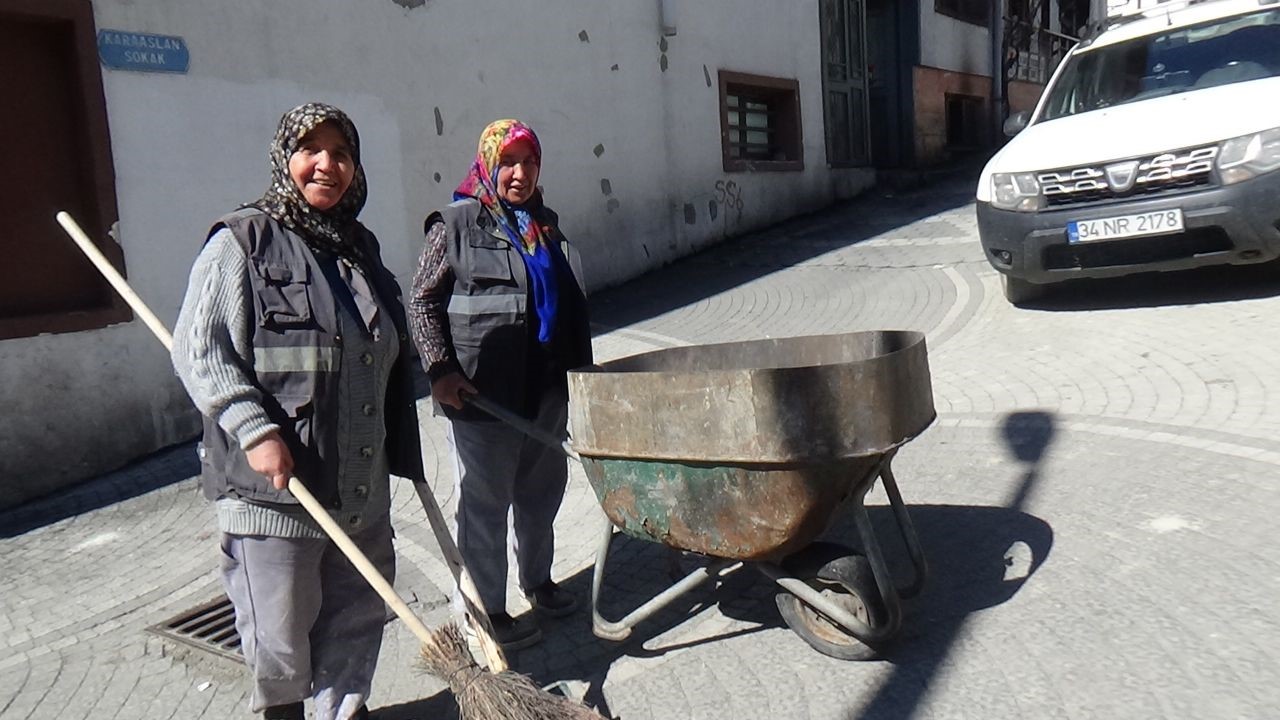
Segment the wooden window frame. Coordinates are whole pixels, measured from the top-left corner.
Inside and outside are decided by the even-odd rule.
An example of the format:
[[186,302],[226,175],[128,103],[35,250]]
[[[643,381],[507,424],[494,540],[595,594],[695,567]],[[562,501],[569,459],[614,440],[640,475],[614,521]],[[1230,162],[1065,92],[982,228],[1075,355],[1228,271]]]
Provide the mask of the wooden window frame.
[[986,28],[990,26],[990,8],[989,3],[981,3],[982,11],[976,14],[966,12],[966,6],[980,4],[963,0],[935,0],[934,9],[936,13],[950,17],[963,22]]
[[[74,90],[84,124],[75,140],[83,148],[89,184],[86,195],[95,206],[97,216],[76,218],[107,258],[123,275],[125,271],[123,252],[118,243],[107,233],[118,221],[113,162],[107,114],[96,40],[96,30],[91,0],[0,0],[0,14],[22,21],[38,22],[70,22],[76,54],[72,62],[77,82]],[[0,316],[0,340],[30,337],[41,334],[85,331],[131,320],[134,315],[126,303],[103,279],[102,303],[78,310],[15,316]],[[59,237],[64,234],[51,215],[49,222]]]
[[[721,131],[722,163],[725,172],[786,171],[800,171],[804,169],[803,152],[803,131],[798,80],[757,75],[724,70],[719,70],[719,108]],[[778,145],[789,158],[785,160],[756,160],[732,157],[730,135],[736,131],[729,123],[727,98],[730,94],[742,94],[772,102],[781,101],[782,107],[769,113],[780,121],[772,130],[780,135]],[[740,89],[747,89],[750,93],[743,93]],[[731,93],[731,89],[740,91]]]

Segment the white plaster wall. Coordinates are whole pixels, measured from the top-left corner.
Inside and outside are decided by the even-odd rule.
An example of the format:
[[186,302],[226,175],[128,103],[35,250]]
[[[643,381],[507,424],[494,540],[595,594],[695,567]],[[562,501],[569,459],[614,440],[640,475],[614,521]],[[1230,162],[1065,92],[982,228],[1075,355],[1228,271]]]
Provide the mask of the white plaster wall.
[[[666,173],[669,225],[664,238],[670,251],[682,255],[720,239],[819,208],[861,190],[869,176],[863,171],[832,170],[826,164],[817,0],[780,4],[768,0],[730,2],[674,2],[677,35],[667,39],[668,70],[662,74],[668,164]],[[719,69],[799,80],[804,170],[791,172],[725,173],[722,168],[717,73]],[[684,204],[692,205],[697,221],[687,223]],[[736,187],[732,194],[719,190],[731,183]],[[710,204],[714,201],[718,208],[713,219]]]
[[[422,218],[446,202],[471,161],[479,131],[492,119],[517,116],[537,129],[545,147],[541,184],[567,235],[580,246],[592,290],[623,281],[717,240],[815,209],[864,189],[874,177],[869,170],[829,170],[825,163],[816,0],[668,0],[679,33],[667,39],[663,72],[658,1],[557,0],[539,3],[433,0],[411,10],[387,0],[279,0],[263,4],[211,3],[200,0],[95,0],[97,28],[182,36],[191,52],[188,74],[170,75],[102,70],[117,180],[118,232],[131,285],[170,326],[179,309],[190,266],[210,225],[222,214],[259,195],[268,182],[267,147],[281,112],[307,100],[326,101],[347,110],[359,128],[370,195],[361,219],[379,236],[387,262],[407,287],[420,249]],[[25,496],[114,467],[155,448],[191,437],[199,424],[160,347],[136,321],[102,330],[0,342],[0,386],[6,410],[0,429],[0,507],[15,486]],[[717,68],[792,78],[801,84],[805,168],[802,172],[725,174],[721,167]],[[726,210],[716,185],[734,181],[743,207]],[[697,209],[694,223],[686,223],[685,203]],[[712,199],[722,204],[715,220],[709,214]]]
[[921,46],[921,64],[929,67],[978,75],[991,76],[991,57],[990,33],[988,28],[969,23],[923,8],[920,14]]

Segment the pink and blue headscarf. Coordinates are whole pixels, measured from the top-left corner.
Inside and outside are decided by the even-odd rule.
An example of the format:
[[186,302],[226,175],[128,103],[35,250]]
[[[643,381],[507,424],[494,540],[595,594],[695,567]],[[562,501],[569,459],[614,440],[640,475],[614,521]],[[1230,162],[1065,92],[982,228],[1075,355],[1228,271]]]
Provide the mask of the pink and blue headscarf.
[[543,344],[551,341],[555,327],[559,297],[558,270],[568,263],[552,241],[555,229],[547,220],[544,213],[534,212],[542,206],[541,189],[536,189],[533,196],[522,205],[513,205],[500,197],[497,191],[497,178],[501,153],[521,140],[529,142],[540,167],[542,155],[540,142],[532,129],[518,120],[505,119],[489,123],[480,137],[477,154],[467,175],[454,192],[453,199],[475,198],[488,211],[519,252],[527,271],[537,316],[539,320],[538,337]]

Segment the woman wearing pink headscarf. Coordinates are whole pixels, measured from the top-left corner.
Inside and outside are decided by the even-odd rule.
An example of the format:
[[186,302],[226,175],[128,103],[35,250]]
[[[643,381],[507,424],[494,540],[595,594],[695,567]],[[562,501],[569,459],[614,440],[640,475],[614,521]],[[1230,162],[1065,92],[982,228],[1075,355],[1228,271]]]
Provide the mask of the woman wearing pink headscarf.
[[532,129],[517,120],[498,120],[484,129],[472,168],[454,192],[454,202],[425,219],[426,243],[414,281],[409,306],[411,329],[431,383],[436,409],[447,416],[458,482],[457,542],[500,642],[509,651],[537,643],[542,637],[536,623],[514,620],[506,611],[508,509],[512,513],[519,584],[536,611],[555,616],[571,614],[578,602],[550,579],[554,542],[552,525],[568,480],[564,455],[464,404],[464,395],[477,392],[560,438],[567,437],[567,370],[592,362],[588,316],[577,252],[559,231],[557,215],[544,205],[538,182],[542,161],[541,144]]

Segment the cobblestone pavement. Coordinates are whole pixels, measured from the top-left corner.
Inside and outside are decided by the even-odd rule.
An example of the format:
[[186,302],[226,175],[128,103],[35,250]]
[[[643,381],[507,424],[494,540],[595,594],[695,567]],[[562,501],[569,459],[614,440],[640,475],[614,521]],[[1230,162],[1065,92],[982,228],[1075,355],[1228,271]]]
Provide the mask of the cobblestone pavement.
[[[1265,718],[1280,708],[1280,577],[1271,518],[1280,512],[1280,333],[1280,271],[1264,267],[1138,278],[1068,288],[1031,310],[1009,307],[977,244],[969,181],[954,181],[895,196],[877,194],[746,237],[594,298],[598,353],[603,359],[673,345],[887,328],[925,331],[939,420],[900,452],[893,465],[932,569],[923,595],[907,603],[903,631],[879,661],[845,662],[819,655],[783,625],[772,602],[776,587],[749,567],[684,596],[617,644],[592,637],[587,613],[544,624],[547,641],[514,657],[517,668],[544,682],[560,679],[624,720],[659,718]],[[0,718],[113,719],[246,718],[247,685],[240,667],[143,632],[156,622],[217,596],[213,515],[196,494],[191,446],[169,449],[66,494],[0,515]],[[411,488],[404,484],[394,496],[401,592],[429,624],[446,620],[449,578]],[[415,669],[416,642],[400,623],[389,623],[373,704],[380,720],[453,717],[457,712],[443,684]],[[557,577],[585,598],[603,515],[577,469],[558,521]],[[657,545],[619,537],[611,550],[601,610],[616,618],[668,586],[665,552]],[[441,424],[422,407],[429,474],[448,515],[454,501]],[[869,498],[882,538],[891,539],[892,522],[878,491]],[[902,568],[904,553],[887,541],[890,564]],[[841,519],[829,534],[848,541],[852,529]]]

